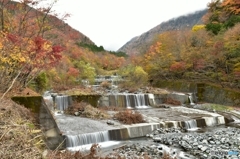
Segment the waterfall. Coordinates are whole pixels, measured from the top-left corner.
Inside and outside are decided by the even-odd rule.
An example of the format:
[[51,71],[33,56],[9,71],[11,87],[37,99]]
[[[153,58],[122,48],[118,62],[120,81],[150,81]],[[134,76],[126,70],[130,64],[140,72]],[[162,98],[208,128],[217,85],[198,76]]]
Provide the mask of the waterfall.
[[71,106],[72,99],[71,101],[71,97],[66,95],[61,95],[63,96],[56,96],[56,99],[55,100],[57,109],[63,111],[67,109],[70,104]]
[[195,103],[193,101],[193,95],[192,97],[193,94],[192,93],[188,93],[189,96],[188,96],[190,104],[191,105],[195,105]]
[[125,98],[126,108],[131,108],[131,103],[130,105],[131,98],[130,100],[130,95],[124,95]]
[[74,147],[84,145],[98,143],[108,141],[110,140],[108,131],[100,131],[102,132],[89,133],[85,134],[71,135],[66,135],[66,147]]
[[47,91],[45,93],[44,91],[43,97],[45,101],[48,105],[53,105],[53,98],[50,93],[51,92]]
[[[120,93],[116,94],[111,94],[103,97],[100,102],[103,106],[114,106],[127,108],[131,109],[140,108],[148,108],[150,107],[149,94],[142,94],[124,93]],[[150,99],[153,100],[155,99]]]
[[194,130],[199,129],[197,127],[197,123],[195,119],[192,120],[184,121],[185,125],[185,128],[188,130]]
[[126,107],[129,108],[148,108],[150,104],[149,103],[149,99],[147,94],[126,94],[125,97],[126,101],[125,104],[126,102]]

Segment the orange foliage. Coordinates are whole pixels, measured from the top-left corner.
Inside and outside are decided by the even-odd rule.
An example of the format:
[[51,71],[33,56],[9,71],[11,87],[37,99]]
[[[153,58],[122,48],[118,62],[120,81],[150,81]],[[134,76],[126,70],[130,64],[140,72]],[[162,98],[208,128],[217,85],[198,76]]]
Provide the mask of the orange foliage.
[[170,71],[183,71],[184,70],[186,66],[184,65],[186,65],[185,62],[174,62],[170,67]]
[[118,118],[116,119],[125,124],[133,124],[140,123],[144,123],[143,117],[140,113],[130,110],[124,110],[126,111],[121,111],[114,115],[116,116],[114,117]]
[[71,76],[76,77],[79,75],[79,70],[75,68],[71,67],[70,67],[67,74],[69,75],[67,76]]
[[233,14],[237,15],[240,14],[240,1],[238,0],[224,0],[221,5],[223,8],[224,6],[225,11],[230,12],[228,13]]

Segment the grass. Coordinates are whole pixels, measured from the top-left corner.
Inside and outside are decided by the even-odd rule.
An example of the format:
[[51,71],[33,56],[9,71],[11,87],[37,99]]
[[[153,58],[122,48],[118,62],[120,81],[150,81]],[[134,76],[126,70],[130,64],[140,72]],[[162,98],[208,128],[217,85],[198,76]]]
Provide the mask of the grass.
[[41,131],[39,128],[30,111],[24,107],[17,104],[10,100],[1,100],[0,103],[0,159],[8,159],[12,158],[17,159],[19,158],[24,159],[38,159],[42,158],[42,151],[46,148]]
[[233,108],[229,106],[222,105],[218,104],[206,103],[207,104],[203,104],[203,109],[204,109],[208,110],[213,111],[213,110],[222,112],[226,111],[230,111],[234,109]]

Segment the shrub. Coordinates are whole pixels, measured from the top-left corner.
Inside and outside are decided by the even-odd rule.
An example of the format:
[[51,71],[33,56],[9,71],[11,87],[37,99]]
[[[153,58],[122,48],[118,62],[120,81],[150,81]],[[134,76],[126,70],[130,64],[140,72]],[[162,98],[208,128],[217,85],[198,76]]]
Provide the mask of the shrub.
[[131,65],[121,69],[119,72],[120,75],[124,77],[124,81],[122,83],[121,81],[120,87],[125,88],[129,88],[136,89],[147,85],[148,81],[148,74],[144,71],[142,67],[138,66],[131,66]]
[[49,82],[47,76],[45,72],[40,73],[35,79],[36,89],[36,91],[41,93],[45,90],[46,90],[49,85]]
[[65,159],[69,158],[76,159],[100,159],[99,155],[98,157],[98,153],[100,150],[100,146],[97,144],[93,144],[90,149],[89,152],[90,153],[83,153],[79,151],[75,152],[65,151],[52,151],[48,153],[47,158],[50,159]]
[[117,113],[116,113],[114,117],[121,122],[125,124],[131,124],[140,123],[144,123],[144,121],[143,117],[140,113],[130,110],[123,110],[125,111],[121,111]]
[[176,105],[181,105],[181,102],[180,101],[167,97],[169,98],[166,98],[164,102],[165,104]]
[[78,103],[76,102],[75,102],[64,112],[71,115],[77,115],[74,113],[78,112],[80,116],[81,116],[94,119],[108,119],[109,117],[109,115],[103,110],[101,110],[97,108],[95,108],[87,103],[83,102]]
[[111,88],[111,83],[108,82],[108,81],[104,81],[99,85],[104,88],[109,89]]

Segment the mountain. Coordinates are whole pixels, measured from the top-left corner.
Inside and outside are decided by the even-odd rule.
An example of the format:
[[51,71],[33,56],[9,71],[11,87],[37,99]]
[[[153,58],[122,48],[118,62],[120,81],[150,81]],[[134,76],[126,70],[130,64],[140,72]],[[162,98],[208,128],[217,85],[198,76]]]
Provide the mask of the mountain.
[[201,19],[207,12],[207,8],[203,10],[199,11],[186,15],[171,19],[171,20],[162,23],[148,31],[144,33],[139,36],[133,38],[120,48],[118,51],[124,52],[128,54],[128,55],[135,54],[140,54],[145,53],[145,52],[154,40],[157,35],[170,30],[174,30],[191,29],[194,25],[203,23],[202,22]]

